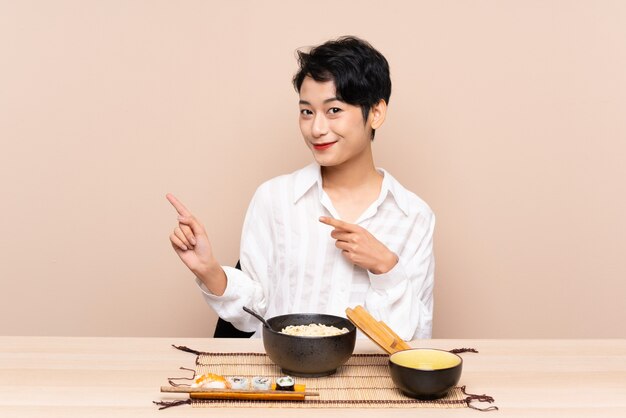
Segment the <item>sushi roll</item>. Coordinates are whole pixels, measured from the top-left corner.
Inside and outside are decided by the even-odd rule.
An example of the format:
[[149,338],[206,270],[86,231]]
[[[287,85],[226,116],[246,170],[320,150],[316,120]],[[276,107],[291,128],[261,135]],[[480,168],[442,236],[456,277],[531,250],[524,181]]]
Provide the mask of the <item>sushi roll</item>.
[[206,388],[226,389],[231,388],[229,384],[223,376],[218,375],[211,373],[203,374],[197,377],[191,387]]
[[276,390],[290,391],[294,391],[295,386],[295,382],[293,378],[293,377],[288,376],[284,376],[276,379]]
[[247,378],[243,377],[228,377],[227,380],[230,385],[230,388],[235,389],[248,389],[249,387],[249,382]]
[[252,383],[253,389],[260,390],[270,390],[271,388],[272,381],[270,377],[260,377],[258,376],[253,378]]

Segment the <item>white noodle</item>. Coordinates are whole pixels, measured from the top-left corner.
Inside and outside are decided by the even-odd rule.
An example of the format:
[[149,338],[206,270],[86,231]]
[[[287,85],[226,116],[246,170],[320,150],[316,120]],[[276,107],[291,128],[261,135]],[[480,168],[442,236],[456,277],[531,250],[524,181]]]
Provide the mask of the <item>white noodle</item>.
[[281,333],[289,335],[300,336],[331,336],[344,334],[349,332],[347,328],[340,329],[336,327],[332,326],[328,326],[321,324],[313,324],[315,323],[307,325],[291,325],[286,327],[281,330]]

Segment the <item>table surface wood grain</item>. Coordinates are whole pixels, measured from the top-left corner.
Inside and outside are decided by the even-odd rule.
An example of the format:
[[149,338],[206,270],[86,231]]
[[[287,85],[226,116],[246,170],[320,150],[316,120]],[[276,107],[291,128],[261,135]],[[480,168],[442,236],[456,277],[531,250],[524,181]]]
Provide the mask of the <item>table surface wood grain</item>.
[[[162,394],[158,389],[167,383],[166,378],[180,375],[179,366],[193,367],[195,356],[173,349],[170,344],[183,345],[202,351],[231,352],[263,352],[262,341],[258,339],[164,338],[32,337],[1,336],[0,341],[0,417],[189,417],[246,417],[255,416],[292,417],[296,412],[298,416],[354,417],[381,416],[381,410],[371,409],[206,409],[183,406],[160,411],[151,401],[185,396]],[[411,341],[411,346],[447,349],[466,347],[476,348],[480,354],[463,353],[464,368],[460,383],[472,393],[492,395],[500,410],[484,413],[470,409],[397,409],[384,411],[384,417],[415,417],[417,413],[435,417],[476,417],[480,416],[521,417],[626,417],[626,339],[536,340],[434,340]],[[357,340],[356,353],[381,353],[381,349],[368,340]]]

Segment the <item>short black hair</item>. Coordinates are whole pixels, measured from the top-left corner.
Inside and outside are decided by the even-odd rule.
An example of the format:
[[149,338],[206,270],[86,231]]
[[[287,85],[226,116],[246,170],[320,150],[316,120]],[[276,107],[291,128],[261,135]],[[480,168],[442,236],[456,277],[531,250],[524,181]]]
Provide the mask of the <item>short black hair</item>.
[[334,81],[336,89],[337,98],[349,104],[361,107],[365,122],[372,106],[377,104],[382,98],[388,105],[391,93],[391,82],[388,62],[385,57],[367,42],[354,36],[344,36],[312,48],[309,52],[297,51],[299,68],[293,79],[293,85],[299,94],[304,78],[308,76],[319,82]]

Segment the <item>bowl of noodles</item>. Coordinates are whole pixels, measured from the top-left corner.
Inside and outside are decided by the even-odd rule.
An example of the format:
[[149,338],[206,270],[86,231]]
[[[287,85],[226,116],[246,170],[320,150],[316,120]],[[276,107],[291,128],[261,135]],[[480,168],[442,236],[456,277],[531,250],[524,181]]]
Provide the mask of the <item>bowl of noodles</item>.
[[334,315],[320,314],[297,313],[278,316],[266,320],[272,328],[263,327],[263,343],[267,354],[272,361],[279,366],[284,374],[303,377],[318,377],[331,375],[350,358],[354,350],[356,339],[356,328],[348,319]]

